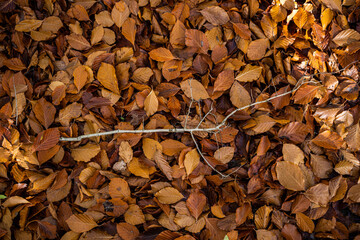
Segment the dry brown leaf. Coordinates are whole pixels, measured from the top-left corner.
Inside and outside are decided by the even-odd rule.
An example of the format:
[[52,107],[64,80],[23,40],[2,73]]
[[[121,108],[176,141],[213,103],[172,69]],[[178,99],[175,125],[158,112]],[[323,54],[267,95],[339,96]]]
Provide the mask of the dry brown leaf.
[[277,36],[277,23],[273,20],[272,20],[270,16],[266,15],[263,15],[263,16],[260,23],[264,33],[269,40],[272,41],[276,40]]
[[144,104],[144,110],[145,110],[147,115],[150,116],[151,116],[155,113],[156,113],[158,109],[159,103],[158,99],[154,91],[152,90],[149,94],[145,99]]
[[313,222],[309,217],[302,213],[296,213],[296,221],[298,226],[301,230],[305,232],[312,233],[314,230],[315,226]]
[[56,112],[56,108],[50,103],[48,102],[43,98],[42,98],[38,101],[37,101],[35,105],[33,110],[35,114],[36,117],[39,121],[46,129],[53,123],[55,116]]
[[304,154],[302,150],[300,148],[293,144],[284,144],[282,149],[283,157],[285,161],[291,162],[298,165],[302,163],[303,165],[304,161]]
[[201,214],[206,204],[206,196],[198,191],[194,191],[196,192],[191,193],[187,200],[186,201],[186,205],[191,213],[195,218],[197,220]]
[[360,201],[360,184],[357,184],[353,186],[349,189],[347,196],[349,199],[355,202],[359,203]]
[[331,132],[333,131],[326,130],[318,135],[313,139],[312,140],[313,143],[321,147],[328,149],[334,149],[332,150],[340,149],[344,142],[342,138],[335,132]]
[[184,149],[186,148],[186,145],[178,141],[171,139],[167,139],[162,142],[161,141],[162,150],[163,148],[163,153],[168,156],[173,156],[179,153]]
[[263,206],[259,208],[255,213],[254,221],[257,228],[260,229],[266,229],[269,223],[270,219],[270,215],[272,211],[272,208],[268,206]]
[[117,232],[122,239],[127,240],[131,240],[136,239],[139,235],[140,234],[138,229],[133,225],[128,223],[122,222],[116,225]]
[[251,42],[250,43],[248,47],[247,54],[248,59],[252,61],[262,59],[265,55],[266,51],[270,46],[269,40],[267,39],[258,39]]
[[143,164],[139,162],[139,159],[134,157],[132,161],[129,163],[128,164],[128,169],[130,172],[136,176],[138,176],[144,178],[150,178],[150,175],[155,172],[156,172],[156,168],[152,166],[150,167]]
[[74,159],[76,161],[84,162],[88,162],[97,155],[100,151],[101,150],[99,145],[91,143],[88,143],[85,145],[71,150],[71,155]]
[[80,65],[74,70],[73,75],[74,79],[74,83],[77,89],[80,91],[88,82],[93,80],[93,74],[92,70],[88,66],[82,65]]
[[153,159],[156,151],[159,150],[161,153],[162,151],[162,145],[157,141],[153,139],[149,138],[143,138],[142,143],[142,148],[145,156],[149,159]]
[[130,18],[129,18],[123,23],[122,28],[122,33],[126,39],[134,45],[135,44],[136,26],[136,21],[134,19]]
[[230,19],[226,11],[222,8],[218,6],[210,6],[200,11],[201,13],[207,21],[214,25],[223,25],[227,23]]
[[104,34],[104,30],[103,26],[100,25],[96,27],[92,30],[91,37],[91,45],[93,45],[99,43],[103,38]]
[[185,45],[185,31],[186,29],[183,23],[179,20],[177,20],[170,34],[170,42],[172,47],[177,48],[183,48]]
[[89,216],[85,214],[72,214],[66,221],[66,222],[71,230],[78,233],[81,233],[89,231],[94,228],[98,226],[94,220]]
[[88,50],[91,46],[89,42],[81,35],[75,33],[71,33],[71,34],[66,36],[66,39],[71,47],[75,49],[80,51],[84,50]]
[[207,52],[209,49],[209,44],[205,34],[202,32],[198,30],[192,29],[186,29],[185,32],[185,42],[186,46],[195,48],[200,53],[208,54],[207,53]]
[[230,90],[230,98],[231,102],[235,107],[240,108],[247,106],[250,104],[251,104],[251,97],[247,90],[239,83],[235,81],[232,86]]
[[15,26],[15,30],[21,32],[29,32],[33,30],[35,30],[40,27],[43,21],[41,20],[31,19],[27,19],[20,22]]
[[290,190],[297,191],[301,191],[305,190],[305,178],[304,174],[299,166],[291,162],[283,161],[279,162],[277,162],[276,167],[276,169],[277,177],[281,185]]
[[330,201],[329,186],[325,184],[321,183],[318,184],[308,189],[304,194],[311,202],[320,206],[327,206],[328,202]]
[[162,48],[158,48],[151,51],[149,53],[150,58],[156,61],[163,62],[169,61],[174,59],[174,57],[170,51],[171,50],[169,50],[165,48],[161,47]]
[[35,139],[33,147],[34,151],[37,151],[48,150],[55,146],[59,141],[60,137],[60,133],[58,129],[59,128],[50,128],[46,130],[39,133],[37,137]]
[[121,28],[124,23],[128,18],[130,14],[129,8],[128,7],[126,3],[122,1],[116,3],[115,4],[112,10],[111,15],[113,21],[116,25],[117,27]]
[[146,67],[142,67],[144,68],[138,68],[134,71],[132,76],[131,79],[138,83],[147,83],[153,74],[153,72],[150,68]]
[[258,79],[261,75],[262,71],[262,67],[248,64],[248,65],[245,66],[244,70],[241,71],[235,78],[237,81],[242,82],[251,82]]
[[169,164],[164,157],[160,150],[157,149],[154,155],[154,159],[156,164],[158,167],[165,175],[170,181],[173,179],[172,175],[173,171]]
[[102,62],[97,74],[97,78],[102,85],[106,88],[110,90],[116,94],[120,94],[120,92],[114,66],[110,64]]
[[217,150],[216,150],[214,154],[214,158],[218,161],[224,164],[226,164],[231,161],[234,156],[235,150],[233,147],[222,147]]
[[159,192],[155,193],[155,197],[157,198],[160,203],[165,204],[173,204],[179,201],[185,197],[176,189],[172,187],[166,187],[162,189]]
[[59,115],[59,122],[64,126],[69,126],[70,124],[70,120],[71,120],[80,116],[83,105],[75,102],[71,104],[60,110]]
[[224,70],[224,71],[220,73],[215,81],[214,86],[214,92],[217,91],[225,91],[229,89],[232,85],[234,81],[234,71],[232,70]]
[[197,150],[198,149],[194,149],[190,151],[185,155],[184,163],[185,169],[188,176],[192,173],[195,168],[199,165],[200,161],[200,156]]
[[110,178],[109,189],[109,193],[112,198],[128,199],[131,195],[130,189],[128,184],[124,179],[120,178],[112,178],[111,180]]
[[181,88],[187,97],[191,99],[191,98],[195,100],[196,101],[198,101],[202,99],[206,99],[209,98],[209,95],[204,86],[198,81],[194,79],[189,79],[182,81],[180,84]]
[[122,141],[119,147],[119,155],[121,159],[128,163],[132,160],[133,156],[133,151],[128,141]]
[[11,196],[13,197],[9,197],[3,204],[2,202],[2,206],[6,208],[10,208],[21,204],[26,204],[30,203],[29,201],[19,196]]

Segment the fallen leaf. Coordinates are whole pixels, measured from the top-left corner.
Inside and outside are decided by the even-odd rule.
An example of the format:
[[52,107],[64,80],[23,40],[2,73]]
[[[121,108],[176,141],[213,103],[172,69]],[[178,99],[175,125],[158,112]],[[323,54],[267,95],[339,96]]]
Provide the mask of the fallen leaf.
[[97,74],[97,78],[102,85],[106,88],[117,94],[120,94],[119,86],[118,85],[118,81],[115,73],[115,69],[112,65],[102,62]]
[[207,21],[214,25],[223,25],[227,23],[230,19],[226,11],[222,8],[218,6],[209,6],[211,7],[207,7],[199,12],[201,12],[201,13]]
[[99,145],[92,143],[88,143],[85,145],[71,150],[71,155],[74,159],[75,161],[84,162],[88,162],[97,155],[100,151],[101,150]]
[[304,174],[302,171],[299,166],[291,162],[283,161],[281,162],[277,162],[276,167],[276,169],[277,177],[281,185],[290,190],[297,191],[301,191],[305,190],[305,179]]
[[116,26],[120,28],[128,18],[130,14],[129,8],[128,7],[126,3],[122,1],[116,3],[115,4],[112,10],[111,15],[112,19],[116,25]]
[[155,49],[149,52],[149,54],[150,58],[156,61],[163,62],[169,61],[174,59],[174,57],[171,52],[167,49],[162,47]]
[[89,216],[85,214],[72,214],[66,221],[66,222],[71,230],[78,233],[81,233],[89,231],[94,228],[98,226],[94,220]]
[[145,110],[147,115],[150,116],[157,112],[159,104],[159,103],[158,99],[154,91],[151,91],[147,97],[145,98],[144,105],[144,110]]
[[194,191],[196,192],[191,193],[187,200],[186,201],[186,205],[191,213],[195,218],[197,220],[203,211],[204,208],[206,204],[206,196],[198,191]]
[[166,187],[162,189],[159,192],[155,193],[155,197],[157,198],[160,203],[165,204],[173,204],[179,201],[185,197],[176,189],[172,187]]
[[214,156],[215,159],[223,164],[226,164],[232,160],[234,156],[235,150],[233,147],[222,147],[215,151]]
[[200,161],[200,156],[198,152],[197,153],[197,149],[194,149],[190,151],[185,155],[184,163],[185,169],[188,176],[192,173],[195,168],[199,165]]
[[199,101],[201,99],[205,99],[209,98],[209,96],[204,86],[198,81],[194,79],[188,79],[186,80],[181,82],[180,84],[181,88],[187,97],[191,99],[192,97],[195,101]]

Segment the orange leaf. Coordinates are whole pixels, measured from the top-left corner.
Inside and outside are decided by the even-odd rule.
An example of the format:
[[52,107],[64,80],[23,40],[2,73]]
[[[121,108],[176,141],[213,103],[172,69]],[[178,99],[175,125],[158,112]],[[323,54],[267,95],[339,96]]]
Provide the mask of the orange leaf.
[[189,198],[186,201],[186,205],[193,216],[197,219],[201,214],[206,204],[206,196],[198,191],[196,191],[190,194]]
[[115,73],[115,69],[113,65],[106,63],[102,62],[97,74],[97,78],[102,85],[106,88],[117,94],[120,94],[120,90],[119,90],[117,78]]
[[215,81],[214,86],[214,92],[217,91],[225,91],[229,89],[232,85],[234,81],[234,71],[232,70],[224,70],[224,71],[220,73]]
[[334,132],[327,130],[321,133],[313,139],[312,140],[313,143],[321,147],[328,149],[334,149],[332,150],[340,149],[344,142],[342,138],[335,132]]
[[135,44],[136,26],[136,21],[134,19],[130,18],[129,18],[123,23],[122,28],[122,33],[126,39],[132,43],[133,45]]
[[162,62],[169,61],[173,59],[174,59],[174,57],[171,52],[167,49],[162,47],[155,49],[149,52],[149,57],[156,61]]

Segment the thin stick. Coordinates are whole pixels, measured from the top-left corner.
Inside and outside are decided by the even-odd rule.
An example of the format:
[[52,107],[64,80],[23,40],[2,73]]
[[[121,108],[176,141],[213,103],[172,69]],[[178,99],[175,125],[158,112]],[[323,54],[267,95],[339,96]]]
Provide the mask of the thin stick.
[[[196,148],[200,155],[210,168],[217,173],[223,178],[227,178],[228,177],[240,169],[243,166],[240,166],[236,169],[230,173],[226,175],[222,173],[210,164],[202,152],[198,144],[194,135],[194,132],[212,132],[216,134],[222,130],[226,126],[227,122],[233,115],[242,110],[261,104],[266,103],[274,99],[282,97],[292,93],[296,91],[303,85],[307,83],[312,83],[316,82],[311,79],[308,81],[304,81],[305,78],[311,78],[318,75],[323,74],[336,74],[341,72],[351,65],[360,61],[354,61],[348,65],[344,68],[334,72],[321,72],[301,77],[293,89],[287,92],[274,96],[262,101],[255,102],[243,107],[236,109],[226,116],[219,125],[216,120],[216,126],[211,128],[199,128],[201,124],[209,114],[213,115],[212,111],[213,109],[213,105],[211,105],[211,109],[202,117],[200,115],[200,121],[198,125],[194,128],[190,129],[187,128],[188,117],[190,116],[192,104],[194,101],[192,91],[191,83],[191,79],[188,79],[190,87],[191,101],[189,105],[188,113],[186,115],[184,128],[163,129],[135,130],[115,130],[99,133],[90,134],[82,135],[77,137],[67,138],[61,137],[59,141],[80,141],[83,139],[95,137],[102,136],[125,133],[143,134],[148,133],[182,133],[189,132],[196,147]],[[15,96],[16,100],[16,93],[15,84],[14,82]],[[17,109],[17,100],[16,102],[16,111]],[[199,110],[201,111],[201,107]],[[16,122],[17,124],[17,117]]]

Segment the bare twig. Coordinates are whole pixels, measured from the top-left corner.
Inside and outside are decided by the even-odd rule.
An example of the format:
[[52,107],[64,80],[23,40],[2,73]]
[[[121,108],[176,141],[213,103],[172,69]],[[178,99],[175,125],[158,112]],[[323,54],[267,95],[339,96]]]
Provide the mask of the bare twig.
[[[162,129],[122,130],[115,130],[98,133],[82,135],[77,137],[73,137],[67,138],[61,136],[60,141],[80,141],[83,139],[102,136],[125,133],[141,134],[150,133],[183,133],[188,132],[191,136],[194,143],[200,155],[210,168],[217,173],[223,178],[227,178],[228,177],[240,169],[243,166],[240,166],[236,169],[230,173],[226,175],[222,173],[218,170],[212,165],[210,163],[203,154],[195,137],[194,132],[210,132],[214,133],[217,141],[217,133],[221,131],[226,127],[228,120],[238,112],[257,105],[269,102],[270,101],[287,95],[293,93],[299,89],[303,85],[307,83],[319,83],[311,78],[315,76],[323,74],[336,74],[341,72],[351,65],[360,61],[356,61],[351,63],[344,68],[334,72],[321,72],[313,74],[302,76],[292,90],[269,98],[265,100],[252,103],[246,106],[236,109],[229,114],[223,119],[221,123],[217,123],[215,114],[212,113],[213,109],[213,105],[211,105],[211,109],[202,117],[200,115],[200,121],[195,128],[187,128],[188,119],[190,115],[193,102],[194,102],[191,85],[191,79],[188,79],[190,87],[191,100],[187,114],[185,120],[184,128]],[[207,128],[200,128],[201,125],[205,120],[208,115],[212,115],[215,117],[216,125],[215,127]],[[201,112],[201,107],[199,102],[200,110]]]

